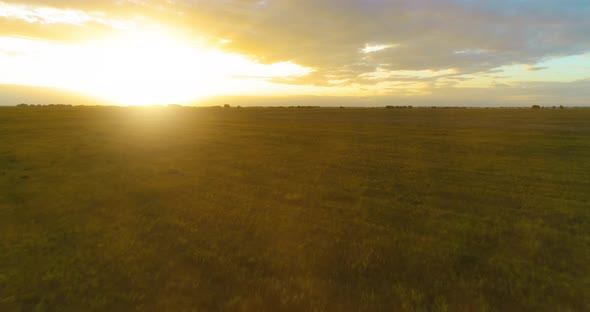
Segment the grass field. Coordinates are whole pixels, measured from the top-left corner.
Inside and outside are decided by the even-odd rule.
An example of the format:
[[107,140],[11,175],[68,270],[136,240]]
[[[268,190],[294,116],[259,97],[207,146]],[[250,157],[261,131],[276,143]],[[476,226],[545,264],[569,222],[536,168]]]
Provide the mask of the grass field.
[[590,109],[394,109],[184,108],[30,107],[26,108],[0,108],[0,311],[189,311],[194,310],[305,311],[590,311]]

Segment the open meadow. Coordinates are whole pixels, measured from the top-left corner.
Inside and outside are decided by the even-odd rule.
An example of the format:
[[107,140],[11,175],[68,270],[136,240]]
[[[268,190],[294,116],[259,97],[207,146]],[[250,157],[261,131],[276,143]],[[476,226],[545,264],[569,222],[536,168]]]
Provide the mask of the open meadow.
[[590,109],[415,109],[261,108],[0,107],[0,311],[369,311],[590,311]]

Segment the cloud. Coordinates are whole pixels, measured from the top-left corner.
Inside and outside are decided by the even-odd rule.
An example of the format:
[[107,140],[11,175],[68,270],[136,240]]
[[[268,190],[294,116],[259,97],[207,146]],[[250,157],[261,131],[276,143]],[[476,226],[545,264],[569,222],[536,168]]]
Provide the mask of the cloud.
[[0,84],[0,106],[10,106],[22,103],[31,104],[40,104],[44,105],[51,104],[89,105],[98,105],[111,104],[104,101],[100,101],[94,98],[63,90],[53,88],[24,86],[16,85]]
[[546,66],[539,66],[525,65],[525,70],[530,71],[538,71],[548,69],[548,67]]
[[[213,41],[223,39],[229,40],[222,47],[225,51],[247,55],[262,63],[290,62],[315,70],[304,76],[276,81],[295,84],[361,86],[390,82],[393,88],[396,83],[412,80],[433,85],[451,85],[469,75],[485,75],[497,73],[499,67],[518,64],[529,64],[529,70],[541,70],[536,64],[551,58],[582,54],[590,52],[590,2],[586,0],[507,0],[489,1],[455,0],[200,0],[163,1],[159,0],[75,1],[24,0],[4,2],[10,4],[54,8],[54,20],[65,20],[72,11],[83,18],[67,28],[74,33],[86,27],[115,27],[113,21],[133,20],[141,17],[151,21],[158,21],[185,31],[195,38],[206,37]],[[28,25],[26,31],[48,37],[68,36],[64,25]],[[414,72],[428,71],[432,72],[453,71],[439,76],[399,75],[399,71]],[[29,13],[29,19],[46,22],[50,20],[46,14]],[[26,29],[2,25],[10,22],[0,18],[0,32],[6,33],[8,29]],[[376,72],[386,73],[377,79],[368,78]]]
[[[178,1],[177,5],[185,11],[186,23],[210,35],[231,39],[226,48],[237,52],[260,57],[266,62],[289,61],[316,69],[314,74],[301,78],[300,83],[327,84],[331,81],[340,81],[344,84],[361,83],[359,76],[381,69],[392,71],[403,70],[444,70],[454,68],[458,73],[487,73],[498,67],[514,64],[535,64],[552,57],[580,54],[590,50],[590,20],[585,17],[590,11],[590,3],[586,1],[497,1],[492,4],[472,1],[437,1],[415,0],[409,1],[359,0],[241,1],[205,1]],[[368,47],[382,47],[396,45],[393,49],[370,49],[371,53],[361,52]]]
[[[78,8],[74,9],[70,8],[58,8],[50,6],[45,6],[41,3],[34,5],[24,3],[8,3],[0,1],[0,36],[29,37],[43,39],[66,41],[79,40],[83,38],[90,38],[98,36],[103,36],[114,33],[120,30],[129,29],[135,27],[135,20],[121,17],[114,17],[109,13],[103,11],[85,10]],[[59,1],[53,4],[59,4]]]
[[493,84],[492,82],[492,87],[497,88],[507,88],[511,87],[511,86],[507,84],[494,82]]

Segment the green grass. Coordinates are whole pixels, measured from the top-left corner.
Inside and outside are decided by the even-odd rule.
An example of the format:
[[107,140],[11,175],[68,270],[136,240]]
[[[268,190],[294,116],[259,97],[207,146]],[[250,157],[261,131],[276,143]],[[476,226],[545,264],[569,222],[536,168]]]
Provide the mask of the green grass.
[[0,311],[187,311],[192,310],[301,311],[590,311],[590,109],[542,110],[520,109],[263,109],[36,107],[32,108],[0,108]]

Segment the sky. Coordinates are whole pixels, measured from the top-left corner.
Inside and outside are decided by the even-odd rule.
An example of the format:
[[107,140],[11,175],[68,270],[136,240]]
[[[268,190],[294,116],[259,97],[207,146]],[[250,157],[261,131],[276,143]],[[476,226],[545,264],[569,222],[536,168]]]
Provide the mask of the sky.
[[559,105],[590,106],[590,1],[586,0],[204,0],[115,0],[96,1],[78,0],[0,0],[0,105],[14,105],[22,102],[46,104],[61,102],[70,104],[103,103],[127,105],[143,105],[177,103],[201,105],[230,100],[234,103],[269,104],[378,106],[384,105],[499,106]]

